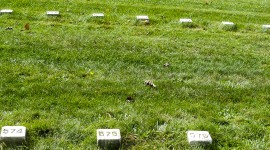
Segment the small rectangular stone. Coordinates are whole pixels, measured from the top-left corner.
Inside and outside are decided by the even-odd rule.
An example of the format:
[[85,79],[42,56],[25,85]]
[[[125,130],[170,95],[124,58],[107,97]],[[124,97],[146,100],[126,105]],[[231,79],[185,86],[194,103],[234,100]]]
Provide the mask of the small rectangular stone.
[[144,20],[149,20],[149,17],[147,16],[137,16],[137,20],[141,20],[146,21]]
[[7,9],[2,9],[4,10],[0,10],[0,14],[9,13],[9,14],[13,13],[13,10]]
[[228,26],[233,26],[236,25],[232,22],[222,22],[223,25]]
[[136,18],[138,19],[136,20],[140,23],[147,24],[151,23],[149,21],[149,17],[147,16],[137,16]]
[[93,13],[92,16],[95,17],[103,17],[106,16],[102,13]]
[[270,25],[262,25],[262,28],[266,30],[269,30],[270,29]]
[[2,141],[9,142],[22,142],[26,140],[26,127],[22,126],[4,126],[3,128],[2,126],[1,132],[1,136],[0,136]]
[[60,14],[60,12],[58,11],[48,11],[45,13],[49,16],[59,16]]
[[109,149],[116,149],[120,147],[121,139],[120,130],[118,129],[97,129],[97,143],[100,148]]
[[191,19],[183,18],[181,20],[180,18],[180,23],[192,23],[192,20]]
[[210,144],[212,143],[212,139],[208,131],[187,131],[187,135],[188,141],[190,145],[205,144]]

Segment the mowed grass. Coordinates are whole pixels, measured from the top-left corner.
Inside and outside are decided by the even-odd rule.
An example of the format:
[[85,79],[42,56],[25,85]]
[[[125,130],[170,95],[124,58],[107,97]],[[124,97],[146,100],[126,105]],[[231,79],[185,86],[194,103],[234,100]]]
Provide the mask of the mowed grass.
[[[270,34],[262,31],[262,24],[269,24],[270,10],[270,1],[242,0],[237,2],[230,0],[225,2],[220,0],[206,1],[184,0],[145,1],[139,0],[120,1],[86,0],[39,1],[15,0],[11,1],[1,0],[0,9],[10,8],[15,12],[10,15],[0,15],[0,116],[0,126],[13,125],[22,125],[27,127],[27,143],[22,146],[16,146],[1,144],[1,149],[98,149],[96,142],[96,129],[103,128],[117,128],[121,130],[122,142],[121,149],[224,149],[267,150],[270,146],[270,51],[269,46]],[[213,145],[202,147],[191,147],[187,142],[186,130],[208,130],[213,139]],[[148,15],[150,19],[150,25],[139,24],[135,19],[136,15]],[[224,30],[221,25],[221,21],[231,21],[235,23],[237,28],[231,31]],[[192,26],[182,26],[179,22],[179,18],[191,18],[194,22]],[[45,14],[47,10],[60,10],[61,17],[49,17]],[[90,14],[99,12],[105,13],[105,19],[92,18]],[[152,88],[144,85],[144,80],[151,80],[158,88]],[[30,26],[30,31],[23,28],[27,22]],[[135,102],[128,102],[127,97],[132,97]],[[169,63],[169,67],[164,67],[164,63]],[[12,26],[12,30],[5,29]]]

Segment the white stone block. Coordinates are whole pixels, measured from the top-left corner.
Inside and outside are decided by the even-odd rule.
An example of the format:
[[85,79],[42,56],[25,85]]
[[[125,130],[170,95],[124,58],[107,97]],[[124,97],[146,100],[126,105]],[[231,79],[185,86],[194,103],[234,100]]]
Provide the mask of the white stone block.
[[0,10],[0,14],[9,13],[9,14],[13,13],[13,10],[7,9],[2,9],[4,10]]
[[233,26],[236,25],[232,22],[227,22],[223,21],[222,24],[225,26]]
[[149,23],[149,17],[147,16],[137,16],[137,18],[136,16],[137,20],[142,22]]
[[59,16],[60,14],[60,12],[58,11],[48,11],[45,13],[49,16]]
[[121,139],[120,130],[118,129],[97,129],[97,143],[100,148],[109,149],[116,149],[120,147]]
[[262,25],[263,30],[270,30],[270,25]]
[[188,141],[190,145],[206,144],[210,144],[212,143],[212,139],[208,131],[187,131],[187,135]]
[[192,23],[192,20],[191,19],[183,18],[181,20],[180,18],[180,23]]
[[94,13],[93,12],[92,17],[103,17],[106,16],[102,13]]
[[9,142],[22,142],[26,140],[26,127],[22,126],[4,126],[3,128],[2,126],[1,132],[1,136],[0,136],[2,141]]

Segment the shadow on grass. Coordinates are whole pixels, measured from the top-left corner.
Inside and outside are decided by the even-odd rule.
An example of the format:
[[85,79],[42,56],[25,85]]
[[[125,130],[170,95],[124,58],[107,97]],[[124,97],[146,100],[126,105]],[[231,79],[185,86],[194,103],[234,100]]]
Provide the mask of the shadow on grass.
[[233,32],[237,31],[238,28],[237,25],[223,25],[221,28],[226,31],[235,31]]
[[129,149],[133,146],[136,145],[137,141],[138,143],[138,139],[136,135],[132,134],[129,134],[123,137],[121,149]]
[[192,150],[216,150],[217,148],[214,144],[210,144],[208,145],[194,145],[189,148]]
[[24,141],[19,141],[21,142],[17,141],[1,141],[0,144],[0,150],[3,150],[1,149],[6,150],[27,150],[31,149],[29,147],[29,140],[28,138]]
[[192,22],[189,23],[181,23],[181,27],[184,28],[197,28],[199,26]]

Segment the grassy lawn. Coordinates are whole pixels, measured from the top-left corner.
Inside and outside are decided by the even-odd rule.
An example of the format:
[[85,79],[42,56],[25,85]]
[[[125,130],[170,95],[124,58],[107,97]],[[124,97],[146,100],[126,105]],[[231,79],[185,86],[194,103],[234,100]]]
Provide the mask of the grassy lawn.
[[[162,0],[126,0],[113,1],[97,0],[61,0],[57,1],[47,0],[0,0],[0,9],[14,9],[13,14],[0,15],[0,127],[18,125],[26,126],[28,139],[26,144],[22,146],[7,146],[3,143],[0,144],[0,149],[35,149],[39,150],[52,149],[98,149],[96,142],[96,129],[103,128],[120,128],[122,139],[121,149],[147,150],[152,149],[220,149],[266,150],[270,148],[270,34],[262,31],[262,24],[269,24],[270,10],[270,1],[264,0],[226,0]],[[203,147],[191,147],[187,142],[186,130],[205,130],[210,132],[213,140],[212,145]],[[150,19],[150,25],[139,24],[136,20],[136,15],[148,15]],[[237,28],[233,30],[223,30],[221,21],[230,21],[235,23]],[[182,26],[179,22],[179,18],[190,18],[194,21],[192,26]],[[58,17],[46,17],[46,10],[59,10],[62,15]],[[105,18],[92,18],[91,13],[105,13]],[[144,80],[150,80],[158,87],[154,88],[144,85]],[[24,30],[28,22],[31,30]],[[128,102],[126,98],[132,98],[132,102]],[[163,66],[166,62],[170,66]]]

